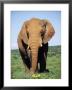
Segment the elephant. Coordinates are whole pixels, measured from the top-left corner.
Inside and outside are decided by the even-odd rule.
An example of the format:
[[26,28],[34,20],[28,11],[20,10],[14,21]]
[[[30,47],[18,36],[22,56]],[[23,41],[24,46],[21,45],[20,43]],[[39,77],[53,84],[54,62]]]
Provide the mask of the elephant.
[[46,62],[48,50],[48,41],[54,36],[55,32],[55,31],[52,24],[50,23],[51,22],[45,19],[33,18],[31,18],[31,19],[24,22],[22,27],[18,35],[17,41],[20,54],[25,65],[30,72],[31,73],[33,74],[34,73],[38,70],[38,63],[40,64],[39,71],[41,72],[48,71],[48,69],[46,69]]

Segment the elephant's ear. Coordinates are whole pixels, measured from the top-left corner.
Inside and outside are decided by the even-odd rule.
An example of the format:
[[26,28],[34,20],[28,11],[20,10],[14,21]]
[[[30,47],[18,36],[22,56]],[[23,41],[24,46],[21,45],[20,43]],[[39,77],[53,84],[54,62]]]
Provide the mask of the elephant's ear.
[[46,27],[45,25],[46,29],[43,39],[43,42],[44,44],[48,42],[53,36],[55,33],[55,31],[52,25],[49,21],[45,20],[44,20]]
[[28,44],[28,32],[27,32],[28,20],[26,23],[25,21],[21,29],[21,35],[22,39],[25,44]]

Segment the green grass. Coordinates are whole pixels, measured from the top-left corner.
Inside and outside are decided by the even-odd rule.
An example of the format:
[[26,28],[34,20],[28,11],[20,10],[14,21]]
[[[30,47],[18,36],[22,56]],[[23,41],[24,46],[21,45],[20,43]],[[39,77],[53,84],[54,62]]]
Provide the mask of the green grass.
[[[47,63],[47,68],[49,68],[50,72],[48,73],[39,73],[40,75],[41,76],[37,78],[40,79],[60,79],[61,77],[61,46],[50,46],[49,49],[47,60],[46,65]],[[11,78],[14,79],[32,79],[33,78],[29,73],[25,71],[25,67],[23,63],[20,55],[18,50],[11,50]]]

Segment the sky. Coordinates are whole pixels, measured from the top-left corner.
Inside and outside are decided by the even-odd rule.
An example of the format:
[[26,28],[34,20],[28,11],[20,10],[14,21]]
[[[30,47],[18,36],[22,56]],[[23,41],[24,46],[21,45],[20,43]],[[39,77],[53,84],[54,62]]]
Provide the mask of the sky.
[[34,17],[35,18],[45,19],[49,20],[52,24],[55,30],[55,34],[51,40],[49,42],[49,46],[52,46],[61,45],[61,12],[59,11],[11,11],[11,49],[17,49],[18,47],[17,42],[17,38],[22,26],[25,21],[30,19]]

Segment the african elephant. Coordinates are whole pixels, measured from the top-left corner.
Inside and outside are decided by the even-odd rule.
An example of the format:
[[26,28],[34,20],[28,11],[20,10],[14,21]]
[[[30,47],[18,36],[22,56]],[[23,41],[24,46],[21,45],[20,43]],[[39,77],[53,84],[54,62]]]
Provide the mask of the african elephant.
[[24,23],[20,32],[19,33],[18,38],[17,40],[20,53],[23,60],[23,61],[27,67],[30,71],[31,73],[35,73],[37,69],[38,63],[39,61],[40,65],[40,71],[45,71],[46,69],[46,61],[48,49],[48,41],[51,39],[55,32],[53,27],[51,23],[47,20],[44,20],[36,18],[33,18],[25,22]]

